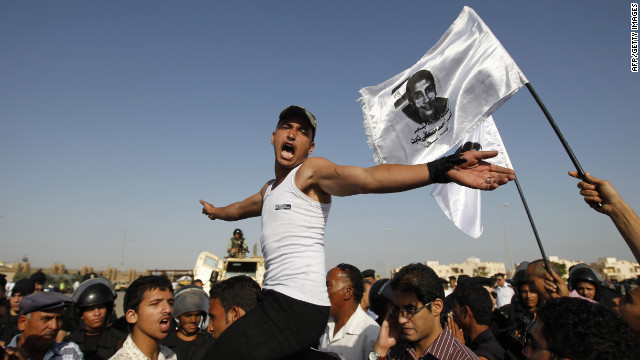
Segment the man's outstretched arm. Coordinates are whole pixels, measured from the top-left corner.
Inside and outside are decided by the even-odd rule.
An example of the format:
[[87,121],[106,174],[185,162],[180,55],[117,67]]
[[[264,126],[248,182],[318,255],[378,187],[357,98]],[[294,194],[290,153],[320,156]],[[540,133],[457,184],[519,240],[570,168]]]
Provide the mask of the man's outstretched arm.
[[224,207],[216,207],[209,203],[201,199],[200,202],[203,206],[202,213],[208,216],[212,220],[218,219],[228,221],[236,221],[252,217],[256,217],[261,215],[263,196],[269,184],[269,182],[262,187],[261,191],[239,202],[234,203]]
[[[585,177],[586,182],[582,180],[577,186],[581,189],[580,194],[584,197],[584,201],[595,210],[609,216],[633,253],[636,260],[640,262],[640,219],[634,211],[620,196],[613,186],[608,181],[595,178],[586,172]],[[569,175],[579,179],[577,172],[571,171]],[[598,207],[596,203],[601,203],[603,207]]]
[[[346,196],[365,193],[388,193],[404,191],[432,184],[435,173],[431,174],[426,164],[412,165],[382,164],[368,168],[363,168],[351,166],[340,166],[322,158],[309,158],[300,170],[304,186],[318,187],[328,194],[339,196]],[[446,173],[451,181],[467,187],[485,190],[492,190],[516,178],[513,170],[488,163],[482,160],[496,156],[498,151],[470,151],[459,155],[465,162],[450,168]]]

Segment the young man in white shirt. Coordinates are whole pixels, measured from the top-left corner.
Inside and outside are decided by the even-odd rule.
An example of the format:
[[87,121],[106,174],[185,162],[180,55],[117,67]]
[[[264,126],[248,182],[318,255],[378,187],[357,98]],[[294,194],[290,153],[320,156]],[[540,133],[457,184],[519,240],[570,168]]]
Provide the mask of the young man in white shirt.
[[151,275],[140,277],[131,284],[125,294],[123,307],[124,305],[125,318],[132,330],[123,345],[110,360],[177,360],[176,355],[167,347],[160,345],[160,341],[168,336],[171,326],[171,321],[174,301],[171,282],[165,277]]

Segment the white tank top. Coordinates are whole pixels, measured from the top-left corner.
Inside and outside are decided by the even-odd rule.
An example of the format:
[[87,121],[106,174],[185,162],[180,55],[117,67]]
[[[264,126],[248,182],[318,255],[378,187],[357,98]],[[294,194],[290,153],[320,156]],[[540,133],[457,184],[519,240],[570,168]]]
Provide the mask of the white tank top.
[[262,223],[261,246],[265,261],[266,272],[263,288],[277,291],[292,298],[317,305],[330,306],[326,285],[324,242],[324,231],[331,204],[325,204],[311,199],[295,186],[295,175],[301,166],[298,166],[288,174],[286,178],[273,191],[271,184],[267,189],[263,199],[263,204],[261,218]]

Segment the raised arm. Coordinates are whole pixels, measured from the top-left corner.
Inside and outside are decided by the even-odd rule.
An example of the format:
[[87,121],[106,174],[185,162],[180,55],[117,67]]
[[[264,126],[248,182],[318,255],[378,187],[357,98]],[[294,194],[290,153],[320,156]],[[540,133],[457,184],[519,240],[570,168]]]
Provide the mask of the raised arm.
[[261,216],[262,203],[264,194],[270,182],[267,182],[259,192],[241,201],[222,207],[215,207],[211,204],[201,199],[200,202],[203,206],[202,213],[208,216],[212,220],[218,219],[228,221],[235,221],[253,217]]
[[[620,196],[613,186],[608,181],[595,178],[586,172],[585,177],[586,181],[581,181],[577,186],[581,189],[580,194],[584,197],[584,201],[595,210],[609,216],[633,253],[636,260],[640,262],[640,219],[634,211]],[[577,172],[571,171],[569,175],[579,179]],[[597,203],[601,203],[602,207],[595,206]]]
[[[427,164],[411,165],[384,164],[366,168],[350,166],[340,166],[322,158],[309,158],[303,165],[299,172],[300,180],[297,175],[296,182],[300,188],[316,187],[329,194],[339,196],[346,196],[364,193],[386,193],[399,192],[425,186],[433,183],[434,175],[441,179],[443,174],[430,174]],[[465,162],[451,167],[437,167],[437,171],[442,171],[454,182],[467,187],[485,190],[492,190],[516,177],[513,170],[488,163],[482,160],[497,156],[497,151],[470,151],[459,155]]]

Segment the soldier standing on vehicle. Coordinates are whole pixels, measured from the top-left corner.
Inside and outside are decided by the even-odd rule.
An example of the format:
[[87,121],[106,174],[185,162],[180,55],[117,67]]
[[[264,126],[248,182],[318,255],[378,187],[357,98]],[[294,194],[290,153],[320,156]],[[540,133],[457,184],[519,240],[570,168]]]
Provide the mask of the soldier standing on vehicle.
[[233,237],[231,237],[227,250],[229,257],[240,258],[245,257],[245,254],[249,252],[243,233],[241,229],[235,229],[233,233]]

